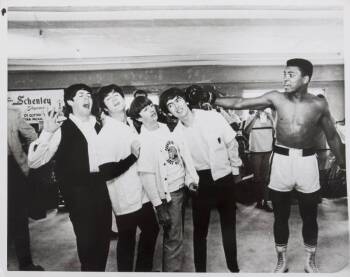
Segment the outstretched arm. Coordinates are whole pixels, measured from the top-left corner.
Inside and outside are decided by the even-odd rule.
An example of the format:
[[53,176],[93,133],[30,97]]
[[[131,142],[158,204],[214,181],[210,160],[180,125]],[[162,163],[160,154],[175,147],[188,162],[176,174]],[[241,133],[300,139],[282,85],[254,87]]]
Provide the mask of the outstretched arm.
[[122,159],[118,162],[110,162],[99,165],[99,168],[103,178],[105,181],[109,181],[113,179],[118,177],[124,173],[137,161],[137,157],[132,154],[130,154],[127,158],[123,159]]
[[324,112],[324,113],[320,120],[321,126],[326,136],[329,145],[336,158],[338,164],[341,168],[345,168],[345,146],[341,141],[341,139],[339,135],[336,130],[335,126],[331,118],[331,115],[328,106],[327,102],[326,104]]
[[222,107],[232,109],[264,109],[273,106],[273,99],[277,92],[278,91],[271,91],[261,96],[252,98],[245,98],[232,96],[230,97],[221,97],[216,99],[215,104]]
[[[118,177],[126,172],[137,160],[139,156],[140,148],[140,143],[136,140],[134,140],[131,145],[131,154],[124,159],[120,159],[117,163],[113,158],[113,153],[107,146],[100,142],[99,141],[100,153],[103,153],[103,157],[105,157],[105,161],[99,165],[100,173],[101,171],[102,176],[106,182]],[[111,152],[107,155],[106,152]]]
[[239,175],[239,168],[242,164],[242,162],[239,156],[238,145],[238,143],[236,139],[235,140],[236,133],[224,119],[218,114],[215,115],[219,118],[218,119],[216,123],[220,128],[222,131],[221,136],[226,147],[230,164],[231,166],[232,174],[235,175]]

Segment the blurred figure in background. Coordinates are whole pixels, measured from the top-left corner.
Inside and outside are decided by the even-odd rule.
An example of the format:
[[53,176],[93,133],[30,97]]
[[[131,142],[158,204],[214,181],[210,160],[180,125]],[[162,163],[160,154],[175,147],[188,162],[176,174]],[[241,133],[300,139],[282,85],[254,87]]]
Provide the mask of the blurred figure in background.
[[198,85],[191,85],[185,89],[185,99],[191,109],[196,109],[209,110],[213,109],[210,103],[210,94],[206,92],[204,92],[202,88]]
[[19,265],[19,270],[26,271],[43,271],[44,269],[39,265],[34,265],[31,254],[30,245],[30,239],[28,223],[28,178],[29,170],[26,149],[30,143],[37,139],[37,135],[33,127],[30,126],[22,117],[20,111],[12,108],[8,108],[8,128],[7,132],[8,146],[8,246],[12,238],[14,241],[16,254]]
[[273,121],[270,113],[259,110],[247,119],[247,123],[245,129],[245,133],[249,135],[250,164],[254,175],[253,181],[254,183],[256,200],[257,204],[256,207],[267,211],[272,212],[271,206],[268,202],[268,188],[267,186],[270,162],[269,162],[272,150],[274,133],[273,126]]

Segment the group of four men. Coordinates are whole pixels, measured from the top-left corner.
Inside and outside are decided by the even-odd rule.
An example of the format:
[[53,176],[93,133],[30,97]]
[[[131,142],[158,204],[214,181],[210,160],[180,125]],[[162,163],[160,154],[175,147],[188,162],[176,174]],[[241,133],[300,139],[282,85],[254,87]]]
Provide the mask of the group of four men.
[[[76,237],[78,253],[83,271],[105,271],[109,247],[109,234],[111,226],[111,210],[115,214],[119,235],[117,250],[118,271],[133,271],[135,239],[137,226],[141,231],[138,246],[135,271],[151,271],[156,240],[159,232],[158,221],[164,230],[163,251],[163,271],[181,271],[182,265],[184,188],[188,188],[192,197],[194,263],[196,272],[205,272],[207,261],[207,237],[211,208],[217,208],[220,216],[222,238],[227,267],[232,272],[239,272],[236,242],[234,185],[241,163],[234,131],[220,114],[214,111],[191,110],[185,100],[183,91],[177,88],[171,88],[160,94],[159,105],[163,112],[171,114],[180,120],[171,133],[167,126],[157,121],[157,112],[151,100],[144,96],[137,96],[131,103],[127,118],[123,90],[115,85],[103,86],[98,93],[98,100],[104,116],[102,127],[91,114],[92,105],[91,88],[81,83],[65,88],[64,97],[68,118],[61,123],[57,111],[51,110],[45,114],[43,131],[37,140],[30,145],[28,160],[30,167],[35,168],[46,163],[55,155],[60,188],[67,206]],[[271,92],[257,98],[247,99],[230,97],[216,99],[216,104],[234,109],[265,108],[270,107],[276,110],[278,115],[270,185],[275,218],[274,231],[278,261],[275,272],[286,272],[288,268],[285,255],[288,239],[288,220],[290,209],[290,192],[294,187],[299,193],[299,202],[303,225],[303,235],[308,257],[305,268],[308,273],[317,271],[314,258],[317,241],[317,193],[319,186],[317,165],[312,147],[312,137],[317,128],[322,128],[340,164],[345,165],[339,137],[332,124],[326,100],[309,95],[306,90],[312,74],[312,63],[301,59],[294,59],[287,62],[284,80],[285,93]],[[130,118],[141,123],[140,134],[136,132]]]

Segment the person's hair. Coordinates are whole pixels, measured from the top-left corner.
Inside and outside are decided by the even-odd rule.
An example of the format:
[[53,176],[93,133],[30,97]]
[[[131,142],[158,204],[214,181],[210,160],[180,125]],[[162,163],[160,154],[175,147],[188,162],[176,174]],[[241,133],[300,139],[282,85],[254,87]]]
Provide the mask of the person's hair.
[[134,99],[135,98],[139,96],[143,96],[148,97],[148,92],[144,90],[138,89],[139,90],[135,90],[133,94]]
[[201,97],[203,93],[203,91],[201,87],[197,85],[191,85],[185,89],[185,94],[186,100],[190,105],[194,105],[198,104],[201,100]]
[[286,65],[289,66],[294,66],[298,67],[302,74],[302,76],[309,76],[309,79],[310,81],[313,74],[313,66],[311,62],[305,59],[297,58],[293,58],[295,59],[288,59]]
[[170,113],[168,109],[167,104],[168,101],[173,99],[178,96],[182,98],[186,101],[185,93],[180,89],[176,87],[173,87],[166,90],[160,95],[159,100],[159,106],[161,110],[165,113]]
[[122,88],[117,85],[113,84],[109,84],[111,85],[104,86],[99,89],[97,95],[99,106],[105,113],[107,109],[107,108],[104,102],[104,100],[107,96],[109,93],[114,92],[119,93],[124,99],[124,94]]
[[211,106],[210,101],[211,97],[210,92],[201,88],[200,86],[196,85],[190,85],[185,91],[186,101],[189,103],[189,107],[192,108],[202,109],[206,110],[211,109]]
[[144,96],[136,96],[138,97],[134,98],[130,105],[130,107],[128,111],[128,115],[133,119],[136,119],[140,117],[140,112],[147,106],[154,103],[148,98]]
[[74,84],[64,89],[64,104],[65,102],[64,112],[65,116],[68,116],[71,112],[72,114],[72,109],[68,102],[70,100],[72,101],[78,91],[83,90],[87,91],[92,94],[92,88],[85,84]]

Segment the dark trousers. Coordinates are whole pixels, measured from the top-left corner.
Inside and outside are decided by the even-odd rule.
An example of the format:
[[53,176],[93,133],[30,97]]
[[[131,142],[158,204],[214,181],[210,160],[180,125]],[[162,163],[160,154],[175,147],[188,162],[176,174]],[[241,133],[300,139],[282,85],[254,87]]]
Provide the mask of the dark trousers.
[[99,174],[91,174],[90,179],[90,183],[83,186],[76,186],[68,188],[63,188],[61,190],[67,206],[76,237],[78,255],[81,263],[81,271],[105,271],[106,264],[108,256],[110,242],[111,218],[111,205],[106,185]]
[[236,216],[234,194],[234,183],[233,176],[230,174],[214,182],[210,170],[198,171],[199,177],[199,187],[198,194],[192,198],[192,205],[193,225],[194,229],[193,234],[194,258],[195,268],[196,272],[206,272],[207,248],[207,237],[210,218],[210,212],[212,208],[217,208],[220,216],[222,238],[225,256],[228,269],[232,272],[238,272],[236,237],[236,230],[235,226]]
[[153,207],[151,202],[146,202],[140,210],[128,214],[115,216],[119,235],[117,246],[117,263],[119,272],[129,272],[133,271],[134,256],[136,240],[136,230],[138,226],[141,231],[139,239],[135,271],[140,272],[148,272],[152,271],[154,254],[156,241],[159,231],[159,227]]
[[28,186],[26,178],[17,163],[12,156],[8,156],[8,226],[8,246],[13,239],[15,246],[15,250],[20,269],[32,263],[32,260],[30,248],[30,241],[28,223]]
[[[318,233],[317,214],[317,209],[319,201],[319,191],[312,193],[304,193],[298,192],[296,193],[298,200],[299,206],[299,210],[302,220],[302,233],[303,239],[305,244],[309,246],[316,246],[317,244]],[[291,208],[291,204],[292,192],[281,192],[274,190],[270,189],[270,197],[272,201],[274,214],[274,231],[275,243],[278,245],[285,245],[288,243],[289,233],[289,229],[288,222],[290,214]]]

